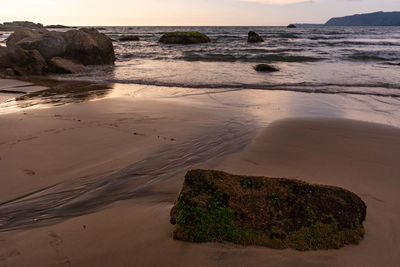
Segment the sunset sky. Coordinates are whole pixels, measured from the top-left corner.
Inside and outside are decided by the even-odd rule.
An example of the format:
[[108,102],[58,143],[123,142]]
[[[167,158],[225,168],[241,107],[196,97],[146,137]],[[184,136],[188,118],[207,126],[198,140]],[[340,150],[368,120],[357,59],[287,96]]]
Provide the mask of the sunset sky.
[[323,23],[331,17],[378,11],[400,11],[400,0],[111,0],[13,0],[2,3],[0,11],[0,22],[18,20],[28,20],[45,24],[90,25],[101,25],[105,26],[112,25],[234,25],[286,25],[290,23]]

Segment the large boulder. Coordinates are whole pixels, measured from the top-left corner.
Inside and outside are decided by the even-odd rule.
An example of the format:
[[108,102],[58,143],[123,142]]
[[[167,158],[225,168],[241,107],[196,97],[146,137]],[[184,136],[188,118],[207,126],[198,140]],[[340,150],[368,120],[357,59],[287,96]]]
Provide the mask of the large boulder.
[[258,245],[276,248],[292,248],[300,250],[336,249],[348,244],[357,244],[363,237],[365,231],[362,224],[366,216],[366,205],[358,196],[351,192],[338,187],[309,184],[303,181],[280,178],[254,177],[228,174],[224,172],[208,170],[192,170],[186,174],[183,187],[171,211],[171,223],[176,225],[173,235],[175,239],[197,242],[232,242],[244,245]]
[[11,62],[10,61],[8,48],[1,46],[0,47],[0,68],[7,68],[11,66]]
[[252,31],[249,31],[248,34],[248,42],[252,43],[263,42],[264,42],[263,38],[259,36],[256,32]]
[[167,44],[191,44],[202,43],[206,43],[211,41],[209,37],[204,34],[194,31],[188,31],[186,32],[172,32],[166,33],[160,38],[159,42]]
[[290,24],[286,27],[289,28],[297,28],[296,25],[292,24]]
[[110,38],[103,34],[92,28],[84,28],[77,30],[72,30],[62,33],[67,45],[66,50],[65,57],[76,61],[84,65],[109,65],[114,64],[115,59],[115,55],[112,42]]
[[15,72],[21,75],[30,74],[39,75],[45,73],[47,70],[47,64],[44,58],[43,58],[38,50],[25,50],[18,46],[14,46],[16,47],[9,48],[9,54],[11,65]]
[[61,33],[55,32],[46,31],[40,36],[24,38],[15,44],[26,50],[38,50],[44,59],[47,61],[51,60],[54,57],[63,56],[66,52],[66,42]]
[[84,65],[74,62],[74,61],[58,57],[55,57],[50,60],[49,65],[49,71],[53,73],[63,73],[67,74],[76,73],[80,73],[86,71],[86,69]]
[[44,29],[35,29],[25,28],[21,28],[16,31],[7,38],[6,43],[7,47],[11,47],[14,46],[20,41],[27,38],[33,38],[35,39],[40,38],[48,31]]

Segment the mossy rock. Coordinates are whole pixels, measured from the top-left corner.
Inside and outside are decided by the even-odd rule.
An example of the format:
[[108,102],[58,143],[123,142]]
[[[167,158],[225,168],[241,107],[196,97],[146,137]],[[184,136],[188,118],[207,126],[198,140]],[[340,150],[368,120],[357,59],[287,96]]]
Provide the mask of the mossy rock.
[[160,38],[159,42],[167,44],[188,44],[205,43],[210,42],[210,41],[209,37],[204,34],[194,31],[187,31],[185,32],[172,32],[166,33]]
[[254,177],[234,175],[219,171],[207,170],[191,170],[186,174],[183,187],[171,211],[170,222],[176,225],[173,235],[175,239],[196,242],[231,242],[244,245],[257,245],[280,249],[289,248],[300,250],[336,249],[348,244],[356,244],[363,238],[364,232],[363,224],[366,214],[366,205],[358,196],[351,192],[338,187],[309,184],[303,181],[280,178]]

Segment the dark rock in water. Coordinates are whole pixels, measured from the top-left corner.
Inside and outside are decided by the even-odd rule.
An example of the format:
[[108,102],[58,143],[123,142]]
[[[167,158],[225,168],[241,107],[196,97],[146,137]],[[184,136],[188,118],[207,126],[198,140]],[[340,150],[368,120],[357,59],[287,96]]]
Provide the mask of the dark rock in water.
[[263,38],[260,37],[257,33],[253,31],[249,31],[248,34],[248,42],[253,43],[260,42],[264,42]]
[[94,29],[83,28],[78,30],[72,30],[62,33],[67,45],[65,56],[67,58],[72,59],[84,65],[109,65],[114,64],[115,59],[115,55],[112,42],[110,38]]
[[74,62],[74,61],[58,57],[55,57],[50,60],[49,65],[49,71],[53,73],[64,73],[68,74],[75,73],[80,73],[86,71],[86,69],[84,65]]
[[254,69],[259,72],[275,72],[280,70],[275,67],[268,64],[259,64],[255,66]]
[[201,33],[193,31],[189,31],[187,32],[172,32],[166,33],[160,38],[159,42],[167,44],[188,44],[205,43],[210,42],[210,41],[209,37]]
[[9,52],[7,48],[2,46],[0,46],[0,68],[7,68],[11,66],[11,65],[9,57]]
[[106,30],[106,28],[102,27],[97,27],[99,28],[95,28],[100,31],[101,30]]
[[16,21],[12,22],[4,22],[4,24],[0,24],[0,31],[15,31],[21,28],[38,29],[44,28],[43,27],[43,25],[39,23],[35,23],[27,21]]
[[294,24],[290,24],[286,27],[289,28],[297,28]]
[[246,245],[258,245],[281,249],[292,248],[300,250],[336,249],[348,244],[357,244],[363,237],[365,231],[362,224],[366,216],[366,205],[358,196],[351,192],[338,187],[309,184],[303,181],[280,178],[254,177],[233,175],[224,172],[208,170],[192,170],[186,174],[183,187],[174,206],[171,211],[171,223],[176,225],[173,235],[175,239],[196,242],[231,242]]
[[12,67],[17,74],[22,75],[28,74],[39,75],[45,73],[47,70],[47,64],[45,60],[41,55],[38,50],[25,50],[18,46],[14,46],[16,47],[9,48],[9,55]]
[[119,41],[138,41],[140,40],[138,36],[132,35],[125,35],[127,36],[123,36],[119,38]]
[[62,25],[58,24],[56,25],[49,25],[45,26],[45,28],[56,29],[60,29],[75,28],[73,27]]

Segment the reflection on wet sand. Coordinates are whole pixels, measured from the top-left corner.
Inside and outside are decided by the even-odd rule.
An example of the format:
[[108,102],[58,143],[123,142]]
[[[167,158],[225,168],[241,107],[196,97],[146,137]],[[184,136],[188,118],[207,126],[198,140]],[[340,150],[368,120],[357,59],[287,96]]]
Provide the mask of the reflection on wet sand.
[[[214,165],[227,155],[242,150],[254,136],[257,130],[252,121],[241,118],[233,117],[221,124],[220,120],[210,125],[204,131],[200,131],[196,136],[191,136],[185,140],[167,145],[142,160],[110,174],[82,177],[49,186],[16,198],[0,203],[0,232],[5,231],[35,227],[51,224],[73,217],[98,211],[119,200],[132,199],[154,194],[159,194],[155,188],[161,183],[177,177],[176,175],[183,172],[188,168],[194,168],[206,164],[207,168]],[[176,194],[166,194],[166,198],[171,203],[174,199]]]
[[48,77],[20,77],[20,80],[31,83],[39,90],[25,93],[22,96],[20,91],[13,100],[1,104],[1,108],[4,110],[12,110],[15,108],[24,108],[47,104],[54,105],[64,105],[64,104],[81,102],[104,97],[108,95],[113,86],[113,84],[97,83],[82,81],[61,81],[53,79],[49,79]]

